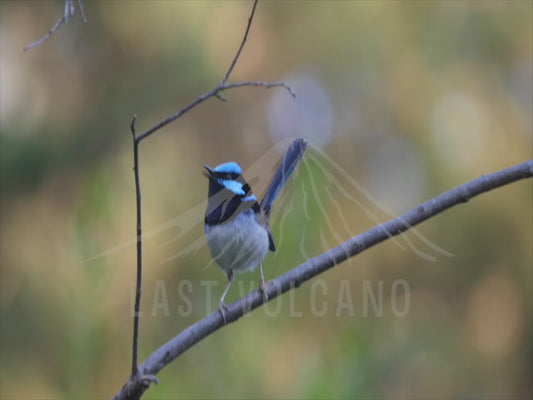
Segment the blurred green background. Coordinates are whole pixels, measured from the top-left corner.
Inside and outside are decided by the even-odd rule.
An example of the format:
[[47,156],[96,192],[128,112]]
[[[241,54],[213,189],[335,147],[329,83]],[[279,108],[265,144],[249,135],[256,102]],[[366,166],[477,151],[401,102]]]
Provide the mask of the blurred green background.
[[[202,165],[237,160],[260,197],[291,135],[308,137],[312,148],[278,201],[272,223],[279,250],[265,259],[265,276],[272,278],[344,240],[470,179],[533,158],[533,3],[529,1],[264,1],[259,4],[248,42],[230,80],[286,80],[298,94],[294,101],[283,89],[244,88],[225,93],[227,103],[214,98],[141,143],[141,160],[145,241],[145,268],[140,360],[186,327],[214,310],[226,282],[202,242],[207,181],[201,175]],[[130,119],[138,113],[137,130],[146,130],[219,83],[239,45],[251,7],[251,1],[84,1],[88,24],[84,26],[78,14],[43,44],[25,53],[21,48],[45,34],[64,11],[64,1],[1,1],[0,6],[1,323],[0,398],[5,399],[60,399],[111,398],[129,377],[132,333],[131,290],[135,275],[135,208]],[[162,383],[146,392],[146,399],[203,398],[482,398],[532,398],[532,302],[533,222],[531,181],[522,181],[480,196],[420,225],[416,231],[373,248],[202,341],[158,374]],[[258,283],[258,272],[239,276],[227,300],[232,301]]]

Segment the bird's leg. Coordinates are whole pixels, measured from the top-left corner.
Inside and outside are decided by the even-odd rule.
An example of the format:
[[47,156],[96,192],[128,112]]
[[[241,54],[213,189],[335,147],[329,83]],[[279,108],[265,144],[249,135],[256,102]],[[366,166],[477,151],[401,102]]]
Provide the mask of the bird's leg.
[[268,295],[266,290],[266,286],[263,272],[262,263],[260,263],[260,271],[261,277],[260,288],[262,292],[263,295],[263,299],[265,303],[268,301]]
[[228,284],[220,300],[219,305],[219,309],[221,313],[223,320],[225,324],[227,323],[226,319],[226,315],[227,307],[224,302],[226,296],[233,282],[234,277],[233,270],[231,269],[227,272]]

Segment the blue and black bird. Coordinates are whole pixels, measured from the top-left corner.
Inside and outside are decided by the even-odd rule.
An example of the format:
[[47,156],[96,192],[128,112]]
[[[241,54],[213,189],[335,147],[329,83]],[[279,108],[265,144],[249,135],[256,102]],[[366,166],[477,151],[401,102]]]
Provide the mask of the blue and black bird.
[[204,165],[206,175],[209,179],[208,203],[205,215],[205,230],[208,246],[212,257],[227,276],[229,282],[220,300],[219,306],[224,322],[226,308],[224,301],[233,281],[235,272],[253,271],[259,264],[261,276],[260,286],[265,302],[267,298],[262,263],[268,252],[276,250],[273,235],[268,221],[272,205],[277,196],[306,151],[307,143],[304,139],[295,139],[288,149],[262,201],[259,203],[251,188],[242,175],[242,169],[236,162],[230,162],[224,163],[214,168]]

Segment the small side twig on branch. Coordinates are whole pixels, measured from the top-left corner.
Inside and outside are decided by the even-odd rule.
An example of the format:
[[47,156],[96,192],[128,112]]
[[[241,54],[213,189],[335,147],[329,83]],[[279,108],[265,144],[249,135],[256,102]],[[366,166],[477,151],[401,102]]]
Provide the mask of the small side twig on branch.
[[[49,32],[40,39],[24,47],[23,50],[26,51],[30,49],[39,45],[48,39],[53,33],[57,31],[62,24],[67,24],[69,16],[73,16],[75,13],[75,7],[74,0],[65,0],[65,10],[63,15],[49,31]],[[77,0],[78,7],[84,23],[87,24],[87,19],[84,12],[84,8],[81,0]]]
[[154,374],[146,373],[138,369],[138,354],[139,332],[140,319],[139,321],[142,288],[142,272],[143,268],[142,253],[142,218],[141,187],[139,173],[139,146],[141,141],[175,120],[206,100],[212,97],[216,97],[223,101],[226,101],[225,97],[220,93],[226,90],[238,87],[251,86],[261,86],[266,88],[275,87],[283,87],[295,98],[295,93],[288,85],[283,82],[249,81],[228,84],[227,81],[237,62],[242,52],[245,43],[246,43],[257,5],[258,0],[255,0],[253,6],[244,35],[237,52],[222,80],[214,89],[201,95],[195,100],[185,107],[157,124],[143,133],[137,135],[135,125],[137,117],[133,117],[130,127],[133,138],[134,162],[134,169],[136,193],[136,212],[137,223],[136,227],[137,237],[137,271],[134,315],[132,361],[130,381],[135,383],[136,387],[142,387],[147,388],[153,381],[157,382]]
[[[298,287],[303,283],[348,259],[392,237],[408,230],[414,226],[456,205],[467,202],[473,197],[513,182],[533,176],[533,160],[528,161],[476,179],[448,191],[416,207],[399,217],[392,219],[350,239],[334,248],[305,262],[268,283],[266,287],[269,302],[288,291]],[[186,329],[151,354],[139,368],[141,374],[155,377],[159,371],[183,353],[212,333],[227,326],[218,310]],[[257,289],[227,307],[226,322],[233,322],[265,303],[261,291]],[[112,400],[139,399],[149,386],[130,379]]]

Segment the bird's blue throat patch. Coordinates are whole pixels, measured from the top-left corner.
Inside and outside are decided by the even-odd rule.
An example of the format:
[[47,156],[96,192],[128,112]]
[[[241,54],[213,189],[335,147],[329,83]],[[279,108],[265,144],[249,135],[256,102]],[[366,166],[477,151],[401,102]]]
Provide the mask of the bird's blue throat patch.
[[237,195],[245,195],[245,191],[243,189],[243,184],[237,181],[233,180],[218,180],[220,184],[224,186],[227,189],[231,191]]

